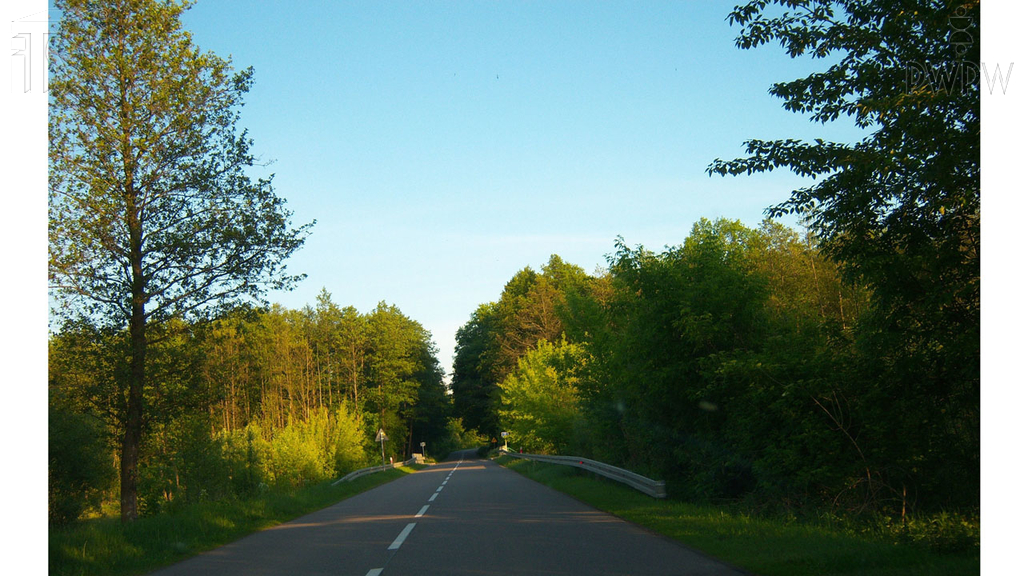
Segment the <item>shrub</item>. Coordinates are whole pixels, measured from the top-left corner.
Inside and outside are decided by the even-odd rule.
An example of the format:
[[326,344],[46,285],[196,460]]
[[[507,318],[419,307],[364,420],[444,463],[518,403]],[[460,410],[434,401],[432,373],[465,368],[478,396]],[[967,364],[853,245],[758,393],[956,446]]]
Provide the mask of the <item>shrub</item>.
[[328,456],[326,447],[317,441],[323,423],[317,418],[311,418],[310,422],[289,421],[287,425],[276,433],[271,441],[271,458],[276,484],[296,487],[327,478],[334,465],[333,459]]
[[234,494],[243,497],[249,497],[258,493],[261,484],[266,485],[271,480],[267,474],[270,443],[264,439],[262,430],[257,423],[250,423],[243,429],[221,432],[219,438],[222,448],[222,452]]
[[367,461],[366,454],[363,444],[364,437],[361,431],[359,423],[354,412],[350,410],[347,404],[341,404],[334,413],[333,447],[334,453],[334,473],[340,476],[365,466]]
[[90,416],[57,410],[51,407],[48,413],[48,519],[51,524],[60,525],[74,521],[89,507],[98,506],[103,492],[111,487],[115,475],[111,456],[104,445],[98,425]]

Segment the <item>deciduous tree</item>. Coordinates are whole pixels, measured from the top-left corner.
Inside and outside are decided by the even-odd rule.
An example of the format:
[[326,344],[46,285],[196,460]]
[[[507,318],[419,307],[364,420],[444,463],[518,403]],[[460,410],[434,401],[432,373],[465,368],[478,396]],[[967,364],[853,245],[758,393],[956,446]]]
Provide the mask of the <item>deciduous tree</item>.
[[904,438],[906,445],[888,454],[895,485],[956,473],[957,482],[942,482],[949,505],[978,502],[980,434],[980,142],[980,0],[754,0],[734,9],[728,20],[743,27],[735,43],[743,50],[778,41],[790,56],[832,60],[826,70],[770,87],[787,110],[808,115],[812,121],[826,123],[848,117],[866,132],[858,143],[782,139],[746,141],[748,157],[729,161],[717,160],[708,167],[709,174],[747,174],[784,168],[817,181],[792,193],[790,199],[767,210],[770,215],[803,214],[826,255],[839,265],[848,280],[866,285],[871,290],[871,308],[859,333],[862,350],[873,360],[864,364],[864,379],[879,382],[872,388],[877,421],[890,420],[889,436]]
[[543,453],[566,454],[569,448],[575,444],[575,431],[578,409],[577,370],[586,362],[586,353],[581,345],[569,343],[564,338],[558,342],[539,341],[535,347],[519,359],[517,368],[499,384],[501,391],[501,406],[499,413],[503,429],[509,431],[515,444],[531,451],[538,451]]
[[147,0],[58,0],[62,16],[51,50],[50,83],[50,278],[56,296],[66,308],[128,328],[131,343],[127,411],[121,445],[121,520],[136,519],[139,449],[146,410],[143,389],[158,385],[147,377],[148,334],[151,324],[246,298],[259,298],[268,287],[289,288],[299,277],[286,274],[283,261],[302,245],[308,227],[292,228],[284,200],[275,194],[269,179],[251,180],[246,171],[255,164],[248,133],[237,131],[238,109],[253,80],[251,68],[235,73],[229,62],[213,54],[200,52],[179,20],[191,2]]

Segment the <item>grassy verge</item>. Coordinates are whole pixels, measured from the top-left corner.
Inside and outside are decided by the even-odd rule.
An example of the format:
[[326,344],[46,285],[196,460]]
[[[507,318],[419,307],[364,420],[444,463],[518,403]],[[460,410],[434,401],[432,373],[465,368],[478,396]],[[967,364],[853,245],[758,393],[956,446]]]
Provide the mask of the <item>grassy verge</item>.
[[120,576],[143,574],[235,540],[250,533],[270,527],[325,507],[425,467],[419,464],[368,475],[333,487],[329,481],[290,492],[271,492],[254,499],[209,502],[193,505],[174,513],[142,518],[128,526],[123,526],[117,518],[100,518],[79,523],[63,529],[51,529],[49,535],[49,574],[82,576],[97,574]]
[[971,575],[980,574],[979,551],[960,553],[940,553],[919,545],[894,541],[879,534],[861,533],[849,527],[831,526],[824,522],[752,516],[727,508],[704,506],[669,500],[656,500],[620,484],[592,477],[574,468],[534,462],[503,456],[497,460],[500,464],[595,507],[665,535],[722,560],[763,576],[822,576]]

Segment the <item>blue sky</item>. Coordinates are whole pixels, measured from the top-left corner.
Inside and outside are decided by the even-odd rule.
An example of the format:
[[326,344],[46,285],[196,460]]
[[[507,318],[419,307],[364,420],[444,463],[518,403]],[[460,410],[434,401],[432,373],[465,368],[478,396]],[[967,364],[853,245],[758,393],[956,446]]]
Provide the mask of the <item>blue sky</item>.
[[237,67],[254,66],[256,82],[241,116],[275,179],[276,191],[287,199],[298,223],[318,221],[303,250],[292,258],[289,268],[309,275],[297,291],[271,294],[271,300],[295,309],[311,302],[324,287],[337,303],[367,311],[384,299],[430,329],[439,347],[441,364],[450,371],[455,333],[479,304],[497,299],[507,279],[524,266],[538,268],[554,253],[590,272],[604,263],[616,237],[655,249],[681,243],[697,218],[725,216],[756,225],[768,205],[784,200],[800,180],[788,174],[738,178],[709,177],[703,171],[713,159],[741,156],[743,139],[823,136],[846,140],[860,137],[850,125],[823,127],[786,111],[766,92],[772,82],[798,77],[823,64],[791,60],[775,48],[741,52],[733,43],[738,30],[727,25],[729,2],[297,2],[200,1],[183,19],[200,48],[231,57]]

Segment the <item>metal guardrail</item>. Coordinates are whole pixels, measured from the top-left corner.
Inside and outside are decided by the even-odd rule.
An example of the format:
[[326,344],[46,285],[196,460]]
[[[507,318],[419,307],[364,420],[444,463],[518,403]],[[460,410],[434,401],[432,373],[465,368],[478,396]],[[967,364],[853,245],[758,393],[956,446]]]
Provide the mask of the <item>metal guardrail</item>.
[[590,471],[602,476],[625,484],[654,498],[666,498],[665,482],[654,480],[627,470],[585,458],[570,456],[554,456],[531,454],[515,453],[501,449],[502,453],[513,457],[550,463],[571,466]]
[[407,466],[418,461],[415,457],[406,461],[387,465],[369,467],[353,471],[332,483],[332,486],[336,485],[344,481],[351,481],[366,475],[402,466]]

